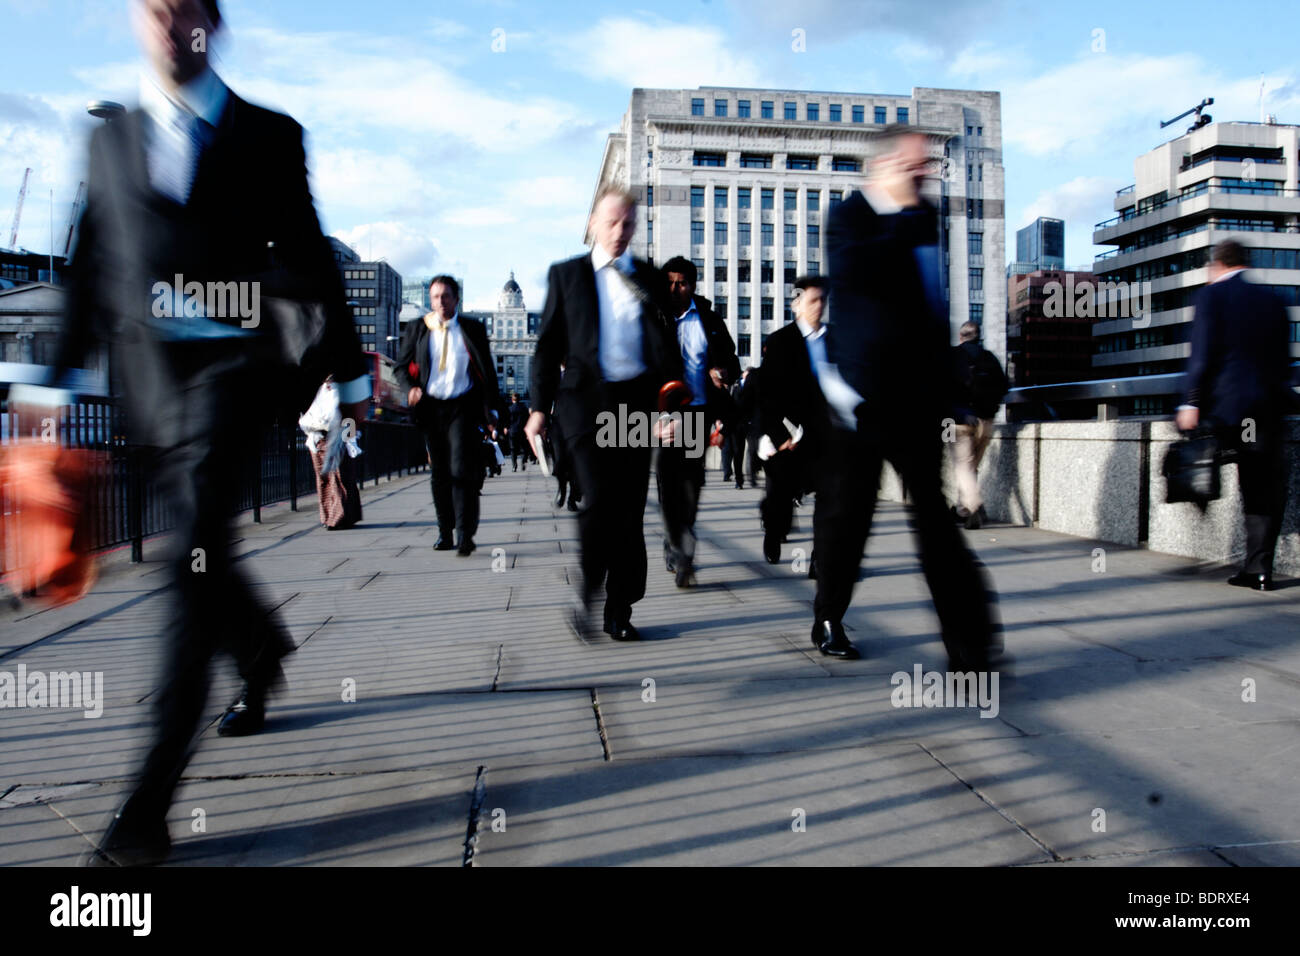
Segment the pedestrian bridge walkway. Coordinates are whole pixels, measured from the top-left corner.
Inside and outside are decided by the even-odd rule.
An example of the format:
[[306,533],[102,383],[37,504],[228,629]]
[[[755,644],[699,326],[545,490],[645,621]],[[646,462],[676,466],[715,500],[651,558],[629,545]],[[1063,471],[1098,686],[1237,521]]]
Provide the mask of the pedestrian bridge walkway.
[[[1225,571],[1179,558],[1026,528],[992,526],[966,535],[993,577],[1014,672],[987,707],[904,707],[892,675],[941,670],[946,659],[900,505],[882,504],[846,628],[865,658],[851,663],[822,658],[809,643],[813,587],[795,550],[810,551],[811,509],[801,509],[781,566],[762,561],[755,489],[736,490],[710,471],[700,510],[699,588],[680,592],[663,570],[654,504],[647,516],[650,583],[634,615],[642,643],[581,642],[564,624],[577,548],[573,516],[552,508],[553,483],[534,470],[487,481],[478,550],[469,559],[431,549],[436,529],[425,475],[364,488],[365,523],[334,533],[317,525],[314,499],[263,509],[264,524],[241,523],[239,551],[299,643],[261,736],[219,739],[214,722],[237,691],[229,660],[219,660],[208,724],[169,814],[175,865],[641,864],[1236,865],[1300,864],[1300,586],[1260,594],[1224,586]],[[111,554],[95,591],[70,608],[0,611],[0,673],[103,672],[102,716],[68,708],[0,708],[0,864],[75,864],[125,796],[149,731],[166,605],[159,542],[147,542],[142,566]]]

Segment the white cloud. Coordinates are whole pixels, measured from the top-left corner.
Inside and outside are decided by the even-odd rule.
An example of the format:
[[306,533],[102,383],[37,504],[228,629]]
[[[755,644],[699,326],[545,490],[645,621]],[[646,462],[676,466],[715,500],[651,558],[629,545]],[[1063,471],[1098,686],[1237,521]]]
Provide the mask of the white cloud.
[[364,210],[370,213],[390,214],[400,211],[408,211],[414,214],[426,213],[438,193],[435,181],[410,160],[402,156],[352,148],[313,150],[309,147],[309,161],[312,168],[312,190],[318,206],[347,210]]
[[656,20],[619,17],[602,19],[587,30],[555,38],[551,43],[559,65],[595,80],[615,82],[630,87],[693,87],[703,85],[759,86],[765,75],[753,59],[727,50],[727,33],[716,27],[689,25]]
[[448,224],[473,228],[492,227],[517,223],[519,219],[517,213],[505,206],[475,206],[447,210],[441,218]]
[[1020,228],[1032,222],[1040,216],[1064,219],[1067,223],[1087,221],[1088,225],[1114,216],[1113,201],[1117,190],[1125,184],[1118,179],[1094,176],[1081,176],[1041,192],[1022,212],[1016,228]]
[[348,244],[364,258],[376,253],[404,276],[427,274],[436,271],[435,265],[440,259],[438,244],[432,236],[403,222],[382,221],[360,225],[350,228],[336,231],[332,234]]

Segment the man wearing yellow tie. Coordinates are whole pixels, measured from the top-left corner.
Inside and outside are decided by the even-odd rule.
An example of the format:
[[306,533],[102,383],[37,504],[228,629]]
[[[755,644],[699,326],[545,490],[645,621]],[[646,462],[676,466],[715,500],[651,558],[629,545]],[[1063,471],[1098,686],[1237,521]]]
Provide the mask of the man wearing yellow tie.
[[395,368],[399,383],[407,388],[408,404],[418,425],[423,429],[430,460],[432,495],[440,531],[434,550],[457,549],[459,556],[467,556],[473,551],[479,516],[479,493],[483,479],[480,427],[490,420],[498,403],[498,385],[486,330],[480,321],[458,315],[459,285],[453,277],[441,274],[430,281],[431,311],[420,321],[408,322]]

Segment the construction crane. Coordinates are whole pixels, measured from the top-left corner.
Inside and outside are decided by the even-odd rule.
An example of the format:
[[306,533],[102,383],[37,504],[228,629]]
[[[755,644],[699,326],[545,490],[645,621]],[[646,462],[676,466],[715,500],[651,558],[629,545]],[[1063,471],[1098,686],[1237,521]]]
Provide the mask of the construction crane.
[[84,181],[80,183],[70,212],[63,255],[65,260],[70,250],[73,235],[76,226],[80,209],[84,202],[87,185]]
[[1208,114],[1202,115],[1202,109],[1214,103],[1213,97],[1207,97],[1198,105],[1169,120],[1160,123],[1160,128],[1163,129],[1184,118],[1194,113],[1197,118],[1186,132],[1190,133],[1207,125],[1212,122],[1212,116]]
[[29,177],[32,170],[29,166],[25,171],[21,187],[19,191],[8,247],[12,249],[16,249],[17,238],[24,201],[27,193]]

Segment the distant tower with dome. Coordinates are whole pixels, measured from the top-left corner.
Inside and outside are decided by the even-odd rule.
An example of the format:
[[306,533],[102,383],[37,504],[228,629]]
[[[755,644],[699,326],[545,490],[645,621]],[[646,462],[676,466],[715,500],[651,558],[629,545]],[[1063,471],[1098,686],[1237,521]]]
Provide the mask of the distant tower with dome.
[[500,390],[507,399],[511,392],[518,392],[521,401],[527,401],[531,388],[531,375],[533,356],[535,351],[540,313],[527,311],[522,290],[512,270],[498,297],[497,307],[486,319]]

